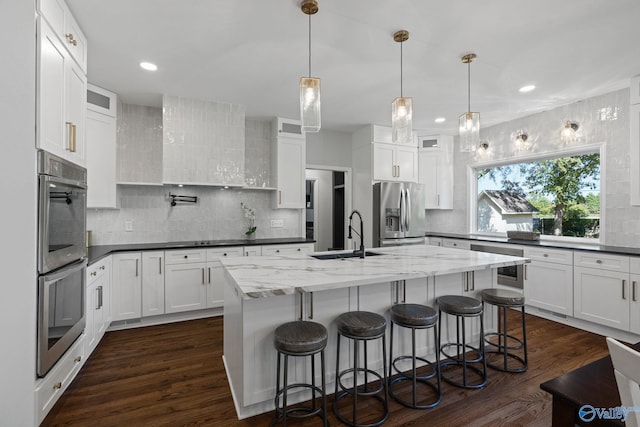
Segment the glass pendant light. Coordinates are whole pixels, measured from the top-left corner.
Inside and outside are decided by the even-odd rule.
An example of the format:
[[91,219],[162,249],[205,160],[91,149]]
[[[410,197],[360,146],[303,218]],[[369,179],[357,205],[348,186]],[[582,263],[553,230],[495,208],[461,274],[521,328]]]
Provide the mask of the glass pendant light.
[[471,112],[470,103],[470,63],[477,57],[475,53],[470,53],[461,58],[462,63],[468,64],[468,108],[467,112],[461,115],[459,119],[459,127],[460,149],[461,152],[474,152],[479,143],[480,115],[478,112]]
[[317,0],[304,0],[301,5],[301,9],[309,18],[309,72],[308,77],[300,77],[300,107],[301,127],[303,132],[319,132],[321,125],[321,111],[320,88],[320,78],[311,77],[311,16],[319,11]]
[[395,33],[393,37],[395,41],[400,43],[400,50],[401,54],[400,61],[400,97],[397,97],[392,103],[392,141],[395,143],[410,143],[412,139],[412,98],[408,97],[403,97],[402,62],[402,45],[404,41],[408,40],[409,36],[409,32],[405,30],[400,30]]
[[562,129],[561,134],[561,138],[562,142],[566,143],[570,143],[574,142],[577,138],[577,131],[579,127],[578,123],[569,121],[567,121]]

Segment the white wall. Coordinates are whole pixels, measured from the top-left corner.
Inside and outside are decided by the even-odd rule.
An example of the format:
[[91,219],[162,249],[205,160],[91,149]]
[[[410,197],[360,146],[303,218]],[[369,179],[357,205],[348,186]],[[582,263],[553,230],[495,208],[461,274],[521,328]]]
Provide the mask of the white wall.
[[[629,182],[630,143],[629,116],[629,89],[624,89],[504,123],[481,129],[481,139],[490,142],[489,152],[461,153],[458,148],[458,137],[454,146],[454,209],[441,211],[427,210],[427,231],[457,233],[467,233],[469,221],[468,208],[469,202],[467,169],[469,164],[491,161],[516,160],[524,155],[550,154],[565,149],[583,145],[605,143],[603,171],[601,182],[604,189],[603,197],[605,201],[604,212],[605,220],[603,225],[604,235],[603,244],[615,246],[637,247],[640,236],[640,207],[632,207],[630,203]],[[570,145],[561,144],[559,137],[561,126],[568,120],[580,123],[579,135],[581,139]],[[519,128],[528,131],[530,147],[528,151],[516,152],[510,135]]]
[[3,84],[0,99],[0,114],[2,125],[3,166],[0,170],[0,184],[6,203],[2,211],[1,221],[3,250],[0,259],[0,268],[3,273],[2,286],[3,296],[0,300],[0,376],[4,385],[0,390],[0,425],[16,427],[35,425],[34,410],[35,349],[36,329],[36,197],[35,130],[35,6],[35,1],[9,0],[3,2],[0,15],[0,33],[6,42],[3,47],[0,71]]
[[306,163],[309,165],[320,165],[336,167],[352,167],[351,135],[350,133],[322,130],[317,133],[306,133]]

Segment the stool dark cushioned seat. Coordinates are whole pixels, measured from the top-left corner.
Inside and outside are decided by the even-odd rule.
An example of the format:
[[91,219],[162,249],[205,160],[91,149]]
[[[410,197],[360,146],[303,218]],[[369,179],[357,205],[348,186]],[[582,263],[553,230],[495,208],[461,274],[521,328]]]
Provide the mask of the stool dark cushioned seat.
[[[484,339],[483,302],[475,298],[458,295],[446,295],[437,298],[437,304],[439,308],[439,342],[438,347],[439,351],[444,357],[440,363],[440,374],[442,379],[455,386],[470,389],[476,389],[484,387],[488,381],[486,360],[484,356]],[[456,341],[442,344],[442,325],[445,320],[442,315],[443,313],[455,316],[456,328]],[[467,343],[467,334],[465,318],[474,317],[479,319],[480,324],[479,345],[475,347]],[[456,369],[445,369],[444,368],[461,368],[462,380],[455,380],[452,374]],[[472,382],[469,378],[470,373],[478,378]],[[453,348],[457,354],[448,353]],[[480,367],[473,365],[480,363]],[[471,355],[466,354],[470,351]]]
[[[293,321],[278,326],[274,333],[274,345],[277,351],[277,374],[275,404],[275,414],[270,425],[273,426],[281,420],[286,427],[287,418],[305,418],[318,415],[323,421],[323,425],[327,427],[328,423],[326,411],[326,395],[324,350],[327,344],[328,334],[326,328],[318,323],[307,321]],[[311,356],[311,384],[305,383],[288,384],[288,360],[290,356],[297,357]],[[296,406],[288,409],[287,403],[288,391],[295,388],[309,389],[313,394],[309,406]],[[321,357],[321,375],[322,387],[317,387],[315,381],[315,357],[319,352]],[[283,384],[280,388],[281,370],[281,360],[284,355]],[[316,393],[319,393],[323,403],[318,408],[316,402]],[[282,407],[280,407],[280,398],[282,398]]]
[[301,354],[318,352],[326,347],[328,336],[326,328],[322,325],[314,322],[300,321],[294,321],[278,326],[275,331],[274,336],[274,344],[277,350],[284,353]]
[[[433,308],[424,305],[403,303],[393,305],[390,309],[391,324],[390,335],[389,394],[397,401],[405,406],[416,409],[426,409],[435,407],[440,403],[442,396],[439,366],[438,335],[435,327],[438,321],[438,314]],[[437,362],[433,363],[425,358],[416,355],[416,330],[425,330],[426,334],[428,329],[433,329],[436,358]],[[394,325],[411,329],[411,355],[403,355],[393,358],[393,347]],[[393,385],[403,381],[411,381],[411,396],[410,400],[395,393]],[[418,383],[423,384],[432,389],[435,393],[434,397],[425,403],[424,392],[419,393],[423,401],[419,404],[418,393]],[[417,361],[430,367],[430,372],[421,375],[417,374]],[[411,361],[411,370],[404,371],[397,365],[404,361]],[[397,376],[392,379],[395,370]],[[431,394],[426,392],[427,399]],[[435,384],[430,380],[435,378]]]
[[445,295],[437,298],[437,303],[441,311],[444,311],[450,314],[471,315],[476,315],[482,312],[482,301],[470,297],[455,295]]
[[[487,363],[491,368],[506,372],[517,373],[525,372],[528,368],[528,356],[526,343],[525,300],[523,293],[509,290],[492,288],[481,291],[481,294],[483,302],[497,307],[498,327],[496,332],[488,333],[484,335],[486,357],[491,357],[493,354],[502,356],[501,364],[493,363],[491,359]],[[508,334],[507,315],[507,308],[521,308],[522,338]]]
[[[354,427],[372,427],[382,425],[389,417],[388,394],[388,385],[386,373],[386,318],[376,313],[361,311],[342,313],[336,318],[337,334],[337,349],[335,390],[333,408],[335,415],[342,423]],[[378,420],[367,424],[358,423],[358,401],[363,397],[372,397],[382,404],[382,415]],[[382,375],[368,367],[367,354],[367,341],[382,338],[382,346],[383,364]],[[340,345],[342,336],[354,340],[353,351],[353,367],[340,372]],[[351,413],[351,419],[346,418],[338,409],[339,401],[349,396],[352,398]],[[364,366],[359,368],[359,345],[361,341],[364,349]],[[343,384],[344,376],[351,376],[353,385],[348,387]],[[369,376],[373,376],[379,385],[374,388],[369,383]],[[358,387],[357,374],[364,374],[364,383]],[[367,405],[367,410],[372,409]]]

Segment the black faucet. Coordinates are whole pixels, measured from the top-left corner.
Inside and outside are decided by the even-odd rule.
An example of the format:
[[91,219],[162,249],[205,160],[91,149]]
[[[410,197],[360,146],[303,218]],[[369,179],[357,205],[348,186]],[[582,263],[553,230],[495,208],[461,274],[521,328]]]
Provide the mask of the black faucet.
[[[361,258],[365,258],[365,252],[363,232],[363,222],[361,214],[358,210],[353,210],[349,217],[348,239],[352,239],[352,231],[357,234],[360,238],[360,250],[354,250],[354,254],[359,254]],[[360,220],[360,233],[356,232],[351,225],[354,214],[357,214]]]

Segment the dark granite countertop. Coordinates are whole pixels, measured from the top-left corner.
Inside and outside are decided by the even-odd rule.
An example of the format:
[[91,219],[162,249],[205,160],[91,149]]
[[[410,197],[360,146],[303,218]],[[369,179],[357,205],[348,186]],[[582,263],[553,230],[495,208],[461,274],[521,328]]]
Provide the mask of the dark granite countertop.
[[209,240],[195,241],[173,242],[141,243],[110,245],[102,245],[87,247],[88,264],[90,265],[102,258],[112,253],[121,252],[149,251],[158,250],[186,249],[195,248],[212,248],[242,246],[253,246],[268,245],[291,244],[312,243],[316,240],[296,237],[297,238],[280,238],[245,240],[241,239],[233,240]]
[[435,237],[450,238],[485,242],[489,242],[513,244],[524,246],[531,246],[547,248],[569,249],[573,250],[592,251],[622,255],[640,255],[640,247],[623,247],[602,245],[554,241],[544,240],[536,241],[509,239],[505,237],[497,237],[467,234],[444,233],[432,232],[426,232],[425,237]]

